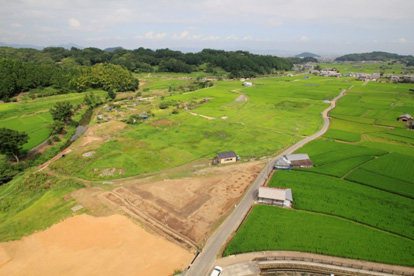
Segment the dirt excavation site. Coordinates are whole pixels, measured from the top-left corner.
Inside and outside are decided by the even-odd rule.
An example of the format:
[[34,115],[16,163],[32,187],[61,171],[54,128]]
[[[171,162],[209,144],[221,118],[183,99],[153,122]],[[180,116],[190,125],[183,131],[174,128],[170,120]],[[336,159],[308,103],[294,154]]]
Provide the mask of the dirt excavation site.
[[263,162],[256,161],[216,167],[205,164],[188,164],[178,169],[187,171],[182,178],[168,177],[170,172],[144,177],[140,176],[92,185],[71,193],[72,197],[87,210],[88,214],[76,215],[57,224],[44,231],[33,234],[18,241],[0,243],[0,275],[124,275],[145,275],[170,276],[176,270],[184,270],[192,260],[196,249],[202,247],[207,239],[234,207],[264,166]]

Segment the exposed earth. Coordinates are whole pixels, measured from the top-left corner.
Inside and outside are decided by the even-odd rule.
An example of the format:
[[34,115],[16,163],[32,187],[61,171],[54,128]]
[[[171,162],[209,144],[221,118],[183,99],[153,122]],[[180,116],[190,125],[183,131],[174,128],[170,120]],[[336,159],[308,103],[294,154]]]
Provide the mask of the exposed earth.
[[83,214],[70,218],[45,230],[24,238],[18,241],[0,243],[0,275],[40,275],[125,275],[171,275],[175,269],[184,269],[194,257],[192,253],[168,241],[164,238],[149,232],[126,217],[120,215],[98,218]]
[[264,166],[262,162],[258,161],[219,167],[206,167],[202,164],[192,166],[194,170],[191,177],[173,179],[155,180],[150,176],[146,178],[131,178],[115,181],[103,188],[89,187],[73,192],[72,196],[81,204],[99,216],[108,212],[124,212],[138,219],[154,230],[189,249],[203,243],[210,233],[217,226],[216,222],[227,214],[235,205]]

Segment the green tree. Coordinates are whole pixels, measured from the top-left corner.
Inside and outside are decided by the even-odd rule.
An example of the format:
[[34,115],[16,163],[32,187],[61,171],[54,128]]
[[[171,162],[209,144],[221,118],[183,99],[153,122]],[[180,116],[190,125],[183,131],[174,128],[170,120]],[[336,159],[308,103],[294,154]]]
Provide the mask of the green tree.
[[10,154],[15,158],[17,163],[19,163],[19,157],[18,157],[23,145],[28,141],[29,137],[25,132],[21,132],[14,130],[13,130],[6,128],[0,128],[0,153],[5,154]]
[[63,130],[65,126],[65,123],[63,121],[55,120],[51,126],[53,132],[58,133],[62,133]]
[[51,113],[54,120],[61,121],[67,123],[74,114],[74,112],[73,107],[71,103],[67,101],[62,101],[64,102],[58,102],[51,108],[49,112]]
[[109,90],[108,93],[108,97],[111,99],[115,99],[116,95],[116,94],[113,90]]

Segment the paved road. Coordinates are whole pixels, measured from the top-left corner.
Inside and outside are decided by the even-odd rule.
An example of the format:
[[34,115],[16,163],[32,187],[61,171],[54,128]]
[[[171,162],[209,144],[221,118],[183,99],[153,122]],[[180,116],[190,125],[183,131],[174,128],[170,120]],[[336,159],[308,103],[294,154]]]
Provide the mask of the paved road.
[[240,224],[254,202],[258,188],[265,182],[273,168],[275,162],[283,155],[292,153],[303,146],[307,143],[323,135],[328,129],[330,122],[328,115],[327,117],[328,112],[334,108],[337,100],[345,94],[346,90],[343,90],[339,95],[331,101],[330,107],[323,111],[322,114],[324,121],[323,128],[313,135],[306,138],[293,145],[282,153],[270,161],[268,165],[261,172],[237,207],[233,212],[214,233],[208,240],[202,251],[190,267],[185,276],[199,276],[208,275],[211,269],[215,259],[220,250],[232,233]]

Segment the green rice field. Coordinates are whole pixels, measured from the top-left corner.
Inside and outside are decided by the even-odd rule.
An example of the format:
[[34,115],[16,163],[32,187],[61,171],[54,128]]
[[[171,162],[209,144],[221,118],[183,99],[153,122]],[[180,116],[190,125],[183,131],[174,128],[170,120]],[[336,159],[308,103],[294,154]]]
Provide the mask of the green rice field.
[[[276,171],[268,186],[292,188],[294,211],[271,206],[255,206],[253,211],[232,241],[227,246],[224,255],[263,250],[294,250],[404,265],[413,266],[414,218],[414,131],[407,128],[406,124],[395,119],[403,113],[413,113],[414,95],[408,92],[410,85],[371,82],[364,86],[356,84],[337,104],[336,108],[330,112],[332,119],[330,128],[323,137],[309,143],[297,151],[309,155],[314,164],[314,168],[289,171]],[[380,235],[382,240],[374,241]],[[397,255],[389,254],[390,250]],[[392,249],[386,247],[392,244]]]
[[369,260],[377,262],[413,266],[414,262],[412,255],[414,251],[414,240],[402,238],[352,221],[317,213],[313,213],[295,210],[290,210],[269,206],[263,206],[257,205],[253,210],[242,227],[224,251],[224,256],[251,251],[274,250],[302,251],[356,259]]

